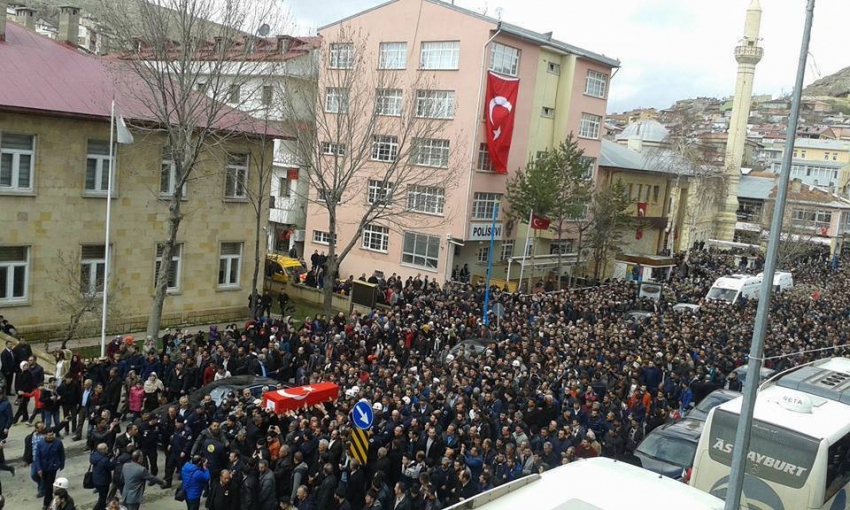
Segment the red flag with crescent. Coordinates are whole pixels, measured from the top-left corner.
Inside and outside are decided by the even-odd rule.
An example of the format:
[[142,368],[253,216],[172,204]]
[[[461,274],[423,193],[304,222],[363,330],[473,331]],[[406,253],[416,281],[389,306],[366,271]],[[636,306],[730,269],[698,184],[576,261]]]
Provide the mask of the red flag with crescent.
[[637,205],[637,216],[641,218],[646,217],[647,206],[647,202],[638,202]]
[[321,383],[278,390],[269,391],[263,394],[263,408],[273,410],[277,413],[298,409],[304,406],[311,406],[321,403],[336,400],[339,396],[340,389],[338,385],[327,382],[321,382]]
[[514,126],[514,121],[516,114],[516,104],[518,93],[519,79],[502,77],[490,71],[488,74],[485,110],[488,149],[494,172],[503,174],[507,173],[507,166]]
[[531,221],[531,228],[537,230],[547,230],[550,225],[550,219],[548,218],[541,217],[532,214]]

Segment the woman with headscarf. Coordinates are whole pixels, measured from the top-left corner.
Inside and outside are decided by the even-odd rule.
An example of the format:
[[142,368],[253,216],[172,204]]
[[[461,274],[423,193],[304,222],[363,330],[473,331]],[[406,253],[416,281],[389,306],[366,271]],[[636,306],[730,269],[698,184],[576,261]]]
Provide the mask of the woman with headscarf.
[[83,379],[83,375],[86,369],[85,364],[81,360],[79,354],[73,354],[71,358],[71,364],[70,362],[69,372],[73,379],[81,383],[82,383]]
[[148,378],[144,383],[144,410],[149,412],[155,409],[159,406],[159,395],[164,392],[164,385],[155,372],[152,372]]
[[24,421],[29,421],[30,416],[28,411],[29,397],[25,397],[22,393],[32,393],[35,389],[33,378],[29,368],[29,363],[23,360],[20,364],[21,371],[16,378],[16,392],[18,396],[16,401],[18,404],[18,408],[11,424],[17,423],[19,417]]

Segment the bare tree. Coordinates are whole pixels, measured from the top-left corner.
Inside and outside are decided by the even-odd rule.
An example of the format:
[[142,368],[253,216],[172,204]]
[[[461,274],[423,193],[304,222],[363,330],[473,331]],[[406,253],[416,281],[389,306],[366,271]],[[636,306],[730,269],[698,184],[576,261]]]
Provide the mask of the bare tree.
[[[228,159],[226,143],[231,137],[257,132],[257,126],[249,117],[234,110],[233,91],[240,87],[251,88],[251,80],[268,61],[262,54],[271,51],[266,40],[255,38],[251,33],[265,20],[274,18],[272,3],[260,0],[159,0],[155,2],[132,0],[115,3],[104,0],[104,22],[113,29],[119,44],[125,50],[120,65],[129,70],[126,82],[117,85],[139,105],[140,112],[133,112],[147,122],[136,122],[134,127],[165,137],[172,168],[167,191],[168,216],[167,235],[162,245],[162,260],[170,260],[175,249],[178,231],[185,214],[183,203],[184,185],[196,176],[198,163],[205,157]],[[157,337],[160,329],[162,312],[167,294],[168,264],[160,264],[146,334]],[[230,178],[227,184],[237,196],[245,197],[245,182]]]
[[[376,70],[388,63],[379,61],[366,36],[358,31],[342,27],[337,37],[325,40],[321,56],[314,61],[322,69],[316,82],[306,82],[283,96],[287,118],[298,118],[305,115],[316,122],[312,130],[301,127],[294,132],[297,158],[309,181],[308,201],[318,205],[327,215],[329,237],[324,290],[325,313],[331,314],[333,282],[341,263],[359,241],[366,226],[378,222],[400,232],[414,225],[418,229],[436,227],[449,220],[445,197],[455,185],[454,162],[460,151],[455,150],[444,132],[454,113],[454,98],[432,88],[432,76],[423,71],[414,75],[401,71]],[[354,226],[354,233],[349,239],[340,239],[339,232],[344,225]]]
[[[83,267],[80,254],[72,255],[58,249],[49,269],[48,276],[51,284],[47,286],[47,298],[60,317],[67,318],[67,323],[62,329],[60,338],[63,350],[68,341],[94,335],[99,335],[103,310],[103,301],[102,294],[105,265],[95,268],[93,274],[88,267]],[[108,328],[121,309],[120,296],[124,286],[114,278],[109,278],[109,296],[106,313]]]
[[589,205],[589,214],[592,219],[591,227],[588,231],[588,243],[594,264],[593,269],[593,279],[598,280],[603,273],[613,252],[620,243],[626,229],[632,225],[633,219],[628,212],[630,205],[630,197],[624,184],[619,180],[595,192]]

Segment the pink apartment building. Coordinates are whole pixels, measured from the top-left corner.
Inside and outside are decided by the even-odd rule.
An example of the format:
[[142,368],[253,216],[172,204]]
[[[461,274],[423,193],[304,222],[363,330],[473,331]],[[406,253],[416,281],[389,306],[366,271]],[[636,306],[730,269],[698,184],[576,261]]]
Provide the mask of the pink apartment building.
[[[510,173],[524,166],[530,158],[574,134],[592,163],[595,174],[612,70],[620,66],[620,61],[552,39],[551,34],[538,33],[437,0],[392,0],[319,29],[319,35],[326,41],[337,41],[342,30],[368,34],[368,51],[375,62],[391,62],[391,72],[431,73],[429,87],[442,92],[453,108],[443,132],[450,144],[451,164],[442,170],[451,173],[453,186],[437,191],[430,210],[423,213],[421,225],[409,220],[404,228],[387,224],[367,225],[356,246],[342,262],[340,277],[378,271],[389,277],[393,272],[405,277],[418,274],[442,281],[451,277],[452,267],[468,264],[472,275],[484,275],[490,247],[488,230],[491,224],[494,204],[500,202],[500,211],[507,207],[503,197]],[[488,71],[520,79],[513,136],[507,175],[494,173],[486,147],[483,110],[486,78]],[[502,213],[497,219],[493,278],[506,278],[507,259],[521,257],[526,234],[525,225],[512,225]],[[327,250],[327,214],[321,206],[311,202],[308,206],[304,256]],[[537,255],[573,251],[573,239],[558,243],[545,235],[534,248]],[[339,227],[340,244],[357,233],[354,223]],[[325,49],[320,73],[330,72],[330,52]],[[350,200],[345,207],[358,208],[359,200]],[[514,265],[512,277],[517,278],[519,264]],[[429,220],[436,216],[441,220],[437,226]],[[415,101],[416,97],[403,97],[402,101]],[[405,197],[397,207],[409,204]]]

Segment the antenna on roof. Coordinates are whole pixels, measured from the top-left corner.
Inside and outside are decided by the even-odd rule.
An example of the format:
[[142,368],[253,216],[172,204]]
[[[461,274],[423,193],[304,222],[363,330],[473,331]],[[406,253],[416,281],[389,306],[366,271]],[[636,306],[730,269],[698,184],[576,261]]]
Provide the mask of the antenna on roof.
[[501,21],[503,12],[503,8],[501,7],[497,7],[495,10],[495,15],[497,19]]
[[270,27],[269,25],[264,23],[258,28],[257,33],[259,36],[264,37],[268,36],[270,32]]

